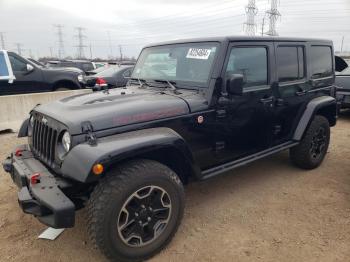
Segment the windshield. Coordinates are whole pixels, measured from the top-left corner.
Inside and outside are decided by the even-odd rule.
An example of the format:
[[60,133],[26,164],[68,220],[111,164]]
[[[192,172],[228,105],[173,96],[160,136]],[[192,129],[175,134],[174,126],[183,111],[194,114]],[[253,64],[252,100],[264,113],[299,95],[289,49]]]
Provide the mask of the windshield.
[[211,43],[195,43],[177,44],[162,46],[152,47],[144,49],[140,55],[132,75],[132,78],[136,78],[148,80],[167,80],[177,82],[175,83],[202,87],[206,87],[209,79],[211,70],[218,48],[218,43]]

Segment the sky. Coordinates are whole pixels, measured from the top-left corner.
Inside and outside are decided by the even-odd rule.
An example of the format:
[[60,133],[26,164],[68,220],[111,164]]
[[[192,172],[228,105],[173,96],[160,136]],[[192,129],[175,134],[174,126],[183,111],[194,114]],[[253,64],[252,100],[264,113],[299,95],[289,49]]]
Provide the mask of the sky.
[[[0,31],[4,35],[5,49],[17,51],[17,43],[21,44],[20,48],[23,55],[36,58],[44,56],[58,55],[58,44],[57,29],[52,25],[63,24],[64,55],[74,57],[78,54],[77,48],[78,42],[76,27],[84,27],[84,53],[87,58],[94,57],[106,58],[119,57],[122,50],[123,56],[137,57],[143,46],[152,43],[187,38],[211,36],[238,35],[245,35],[243,23],[247,20],[245,12],[248,0],[174,0],[170,1],[162,0],[97,0],[0,0]],[[343,50],[350,51],[350,0],[279,0],[278,9],[281,15],[277,22],[277,31],[280,36],[290,36],[324,38],[334,40],[335,50],[340,50],[344,36]],[[258,12],[255,18],[257,35],[261,35],[263,18],[265,22],[264,31],[269,31],[268,17],[265,12],[270,8],[270,0],[256,0]]]

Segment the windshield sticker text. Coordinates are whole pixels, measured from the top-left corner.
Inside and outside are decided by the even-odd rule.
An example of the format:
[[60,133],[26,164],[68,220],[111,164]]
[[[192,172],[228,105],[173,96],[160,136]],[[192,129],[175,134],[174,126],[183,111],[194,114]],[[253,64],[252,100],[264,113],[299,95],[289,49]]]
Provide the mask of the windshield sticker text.
[[211,49],[194,48],[190,48],[187,54],[186,58],[196,59],[200,59],[207,60],[209,58],[211,51]]

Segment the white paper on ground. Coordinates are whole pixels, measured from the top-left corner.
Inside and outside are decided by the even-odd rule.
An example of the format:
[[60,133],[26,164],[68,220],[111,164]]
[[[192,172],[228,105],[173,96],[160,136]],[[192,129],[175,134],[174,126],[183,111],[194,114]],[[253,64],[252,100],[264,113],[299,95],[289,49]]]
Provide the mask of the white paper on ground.
[[55,240],[65,229],[63,228],[61,229],[57,229],[49,227],[50,228],[48,228],[38,236],[38,238],[42,239]]

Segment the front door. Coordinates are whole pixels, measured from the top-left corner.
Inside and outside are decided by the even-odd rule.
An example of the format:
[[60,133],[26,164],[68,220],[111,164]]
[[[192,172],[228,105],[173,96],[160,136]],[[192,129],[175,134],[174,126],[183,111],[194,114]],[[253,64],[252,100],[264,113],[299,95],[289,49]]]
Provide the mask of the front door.
[[27,71],[27,66],[28,62],[15,54],[9,52],[9,58],[14,74],[16,78],[12,84],[8,84],[6,89],[6,93],[11,94],[20,94],[25,93],[40,92],[45,91],[45,86],[43,82],[42,73],[40,69],[36,67],[31,71]]
[[215,154],[218,164],[237,159],[266,149],[271,147],[274,98],[271,86],[273,78],[271,74],[274,63],[274,50],[272,42],[250,43],[238,43],[232,43],[229,48],[222,76],[225,84],[232,74],[242,74],[244,79],[243,96],[232,96],[228,95],[228,101],[218,107]]

